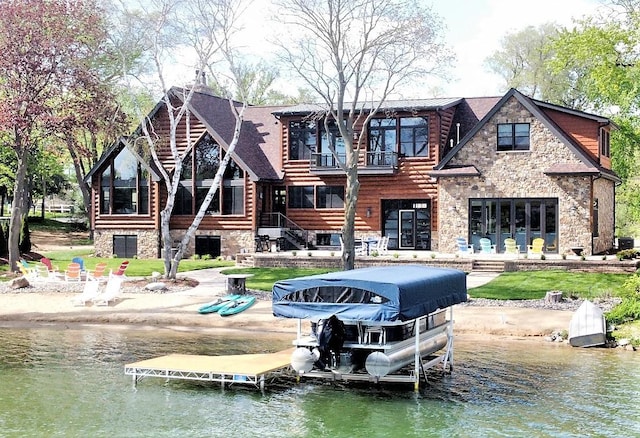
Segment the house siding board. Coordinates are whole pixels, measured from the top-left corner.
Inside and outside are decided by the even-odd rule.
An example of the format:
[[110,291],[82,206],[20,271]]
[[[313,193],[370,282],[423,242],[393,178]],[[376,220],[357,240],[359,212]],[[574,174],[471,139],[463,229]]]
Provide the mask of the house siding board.
[[[540,121],[536,118],[514,98],[510,98],[451,160],[451,165],[465,165],[474,164],[481,173],[479,177],[440,178],[439,205],[448,212],[439,222],[439,251],[456,252],[455,237],[468,235],[468,199],[476,198],[557,198],[559,211],[559,250],[563,252],[575,246],[583,246],[587,252],[591,251],[590,209],[592,196],[591,189],[591,176],[548,176],[544,174],[545,167],[553,163],[581,163],[575,154]],[[530,152],[496,152],[497,123],[530,122]]]
[[599,158],[599,125],[596,121],[579,117],[575,115],[553,110],[545,108],[540,109],[565,132],[575,140],[582,145],[585,150],[589,152],[589,155],[595,159]]
[[[437,197],[437,185],[427,174],[434,166],[438,157],[440,143],[443,138],[439,124],[440,120],[435,111],[423,111],[416,115],[429,117],[429,157],[420,157],[400,158],[397,172],[391,175],[377,176],[359,175],[360,185],[355,223],[356,234],[381,233],[381,201],[391,199],[431,199],[433,206]],[[286,186],[346,185],[346,176],[322,177],[309,173],[309,160],[288,160],[288,126],[290,120],[300,120],[300,117],[282,117],[282,130],[285,182]],[[344,223],[344,210],[316,209],[293,209],[287,208],[287,217],[304,229],[320,232],[340,231]],[[367,132],[365,128],[363,142],[364,146],[360,152],[359,161],[362,166],[365,162],[366,146],[368,142]],[[451,126],[454,110],[449,108],[443,112],[447,125]],[[437,215],[432,211],[432,229],[437,229]],[[367,208],[371,208],[371,217],[366,217]],[[409,112],[402,114],[409,117]],[[356,128],[361,130],[361,124]]]

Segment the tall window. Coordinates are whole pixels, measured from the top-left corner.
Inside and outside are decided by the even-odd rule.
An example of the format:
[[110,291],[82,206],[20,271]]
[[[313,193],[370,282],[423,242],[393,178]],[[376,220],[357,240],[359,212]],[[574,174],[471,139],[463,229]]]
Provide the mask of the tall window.
[[600,128],[600,145],[601,155],[605,157],[610,157],[610,135],[609,131],[604,128]]
[[428,122],[426,118],[422,117],[399,117],[397,118],[372,119],[369,124],[369,150],[371,159],[376,162],[371,164],[389,164],[390,159],[392,153],[397,152],[407,157],[428,157]]
[[527,123],[506,123],[506,124],[497,124],[498,131],[497,146],[497,151],[524,151],[530,149],[530,125]]
[[415,117],[411,118],[400,118],[400,154],[409,157],[424,157],[428,156],[428,129],[427,122],[424,118]]
[[311,154],[315,152],[317,141],[317,133],[316,122],[312,121],[293,121],[289,123],[289,160],[307,160],[311,158]]
[[[191,215],[197,213],[204,201],[219,168],[223,153],[220,147],[207,132],[198,142],[192,152],[184,160],[181,178],[176,195],[173,213],[177,215]],[[223,214],[227,215],[244,213],[244,173],[232,160],[225,172],[222,183],[206,209],[206,214]]]
[[127,148],[123,148],[108,165],[101,174],[100,189],[100,214],[149,214],[149,174],[147,170],[142,168],[141,164]]
[[345,162],[346,152],[344,141],[335,122],[331,121],[328,123],[329,129],[329,133],[325,132],[324,125],[320,127],[321,135],[320,151],[322,154],[322,162],[317,164],[323,166],[336,166],[337,163],[331,149],[333,147],[338,158],[341,162]]
[[344,208],[344,186],[316,186],[316,208],[320,209],[339,208]]

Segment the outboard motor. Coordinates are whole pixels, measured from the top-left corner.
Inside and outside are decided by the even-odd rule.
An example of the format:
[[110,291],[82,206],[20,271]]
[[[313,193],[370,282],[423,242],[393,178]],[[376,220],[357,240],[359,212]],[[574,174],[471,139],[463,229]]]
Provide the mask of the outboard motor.
[[318,360],[315,365],[320,369],[337,368],[339,364],[340,351],[344,343],[345,335],[345,325],[334,315],[324,322],[323,326],[318,338],[318,350],[320,355]]

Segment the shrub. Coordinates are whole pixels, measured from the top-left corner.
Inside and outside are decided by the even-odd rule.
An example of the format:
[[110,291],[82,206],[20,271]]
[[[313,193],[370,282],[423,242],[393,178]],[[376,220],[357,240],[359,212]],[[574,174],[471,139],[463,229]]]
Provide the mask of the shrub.
[[412,255],[415,260],[417,258],[417,254],[413,253],[415,254]]
[[562,254],[562,259],[565,260],[566,260],[567,256],[567,254],[565,253]]
[[621,261],[627,259],[633,259],[638,257],[639,256],[639,252],[637,250],[633,249],[628,249],[626,250],[622,250],[617,253],[616,252],[616,257]]
[[436,254],[435,253],[431,253],[431,255],[430,255],[432,259],[435,259],[436,258]]
[[378,257],[379,254],[377,250],[372,250],[374,251],[371,251],[370,255],[374,257]]
[[398,254],[397,252],[393,254],[393,257],[397,259],[398,257],[399,259],[399,252]]
[[606,318],[609,323],[615,324],[619,324],[630,321],[640,319],[640,275],[634,274],[628,278],[622,286],[619,295],[622,300],[621,303],[614,307],[611,311],[607,313]]

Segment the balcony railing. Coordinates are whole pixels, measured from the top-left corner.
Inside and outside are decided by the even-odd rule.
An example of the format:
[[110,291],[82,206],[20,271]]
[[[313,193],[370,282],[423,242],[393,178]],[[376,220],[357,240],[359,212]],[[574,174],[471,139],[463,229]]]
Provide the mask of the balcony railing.
[[[361,174],[394,174],[398,167],[398,154],[395,152],[383,152],[378,151],[374,152],[366,152],[364,164],[360,163],[358,171]],[[330,152],[312,153],[310,164],[310,172],[318,174],[340,174],[343,172],[338,161],[345,162],[345,154],[338,154],[337,158]]]

